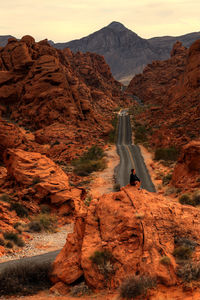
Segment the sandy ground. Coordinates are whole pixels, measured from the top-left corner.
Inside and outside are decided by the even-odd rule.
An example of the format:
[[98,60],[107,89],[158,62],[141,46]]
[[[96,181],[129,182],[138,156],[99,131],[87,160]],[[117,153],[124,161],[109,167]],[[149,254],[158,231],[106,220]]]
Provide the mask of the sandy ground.
[[116,147],[115,145],[111,145],[105,150],[106,156],[107,168],[100,172],[94,172],[92,175],[92,180],[89,186],[89,191],[88,191],[92,198],[96,198],[106,193],[108,193],[113,192],[114,178],[114,171],[115,167],[119,164],[120,160],[120,159],[116,151]]
[[49,233],[45,232],[37,233],[32,233],[29,241],[27,241],[25,247],[21,248],[19,248],[18,252],[16,252],[10,253],[1,257],[0,258],[0,263],[11,260],[38,255],[46,253],[51,251],[55,251],[63,248],[64,244],[65,244],[68,233],[74,232],[73,231],[73,224],[68,224],[61,227],[59,227],[55,233]]

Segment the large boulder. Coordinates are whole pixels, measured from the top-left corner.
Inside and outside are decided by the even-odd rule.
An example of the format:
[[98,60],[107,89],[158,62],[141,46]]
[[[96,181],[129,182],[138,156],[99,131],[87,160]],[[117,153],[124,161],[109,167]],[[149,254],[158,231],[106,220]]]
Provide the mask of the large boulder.
[[[75,211],[84,211],[84,204],[82,198],[83,193],[84,195],[84,190],[80,189],[72,188],[69,186],[69,182],[67,174],[57,165],[49,158],[42,154],[33,152],[29,152],[19,149],[8,149],[4,155],[4,161],[6,165],[7,169],[7,173],[8,177],[14,178],[17,183],[21,186],[21,189],[34,188],[35,193],[34,198],[40,202],[49,201],[53,205],[62,208],[62,205],[65,205],[65,211],[68,213],[73,213],[75,209]],[[69,208],[67,210],[66,204]]]
[[[113,288],[117,288],[125,277],[133,275],[148,275],[157,278],[158,282],[164,283],[166,286],[175,285],[178,281],[176,274],[176,262],[173,253],[175,246],[175,241],[180,238],[185,238],[193,240],[198,244],[193,254],[193,258],[198,260],[200,253],[199,239],[200,233],[200,211],[195,208],[180,204],[174,201],[170,201],[161,196],[156,195],[145,191],[138,191],[135,187],[128,186],[123,188],[120,192],[103,195],[97,200],[92,201],[85,219],[77,217],[74,233],[68,235],[67,241],[64,247],[54,262],[52,277],[53,283],[62,282],[69,285],[82,276],[91,287],[96,288],[103,288],[106,286]],[[105,254],[105,250],[111,254],[111,258],[107,265],[98,265],[91,261],[91,257],[98,251]],[[161,263],[163,257],[166,256],[170,259],[170,263],[166,266]]]
[[200,188],[200,141],[192,141],[183,147],[181,154],[179,158],[178,162],[175,167],[172,178],[172,182],[176,187],[189,189],[190,188]]

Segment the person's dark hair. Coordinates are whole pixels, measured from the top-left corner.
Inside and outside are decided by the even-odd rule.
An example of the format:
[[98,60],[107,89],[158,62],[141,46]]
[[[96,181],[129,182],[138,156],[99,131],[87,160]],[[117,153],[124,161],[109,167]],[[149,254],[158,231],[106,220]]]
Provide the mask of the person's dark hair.
[[135,169],[131,169],[131,172],[135,171],[133,170]]

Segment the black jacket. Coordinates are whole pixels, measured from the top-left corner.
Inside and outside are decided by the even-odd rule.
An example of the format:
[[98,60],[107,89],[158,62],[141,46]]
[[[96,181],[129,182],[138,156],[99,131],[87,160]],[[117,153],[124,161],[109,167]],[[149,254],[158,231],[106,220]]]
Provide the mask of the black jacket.
[[130,184],[132,185],[136,185],[136,181],[140,182],[140,180],[137,176],[136,174],[131,173],[130,178]]

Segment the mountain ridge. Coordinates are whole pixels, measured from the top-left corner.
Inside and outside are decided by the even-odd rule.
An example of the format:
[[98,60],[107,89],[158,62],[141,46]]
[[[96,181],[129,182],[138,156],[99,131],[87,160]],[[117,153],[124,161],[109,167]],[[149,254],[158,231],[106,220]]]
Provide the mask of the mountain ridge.
[[[200,39],[200,32],[194,32],[179,36],[164,36],[147,39],[141,37],[134,32],[127,28],[122,23],[114,21],[108,25],[80,39],[76,39],[68,42],[59,43],[55,43],[51,40],[48,42],[53,46],[58,49],[70,48],[71,51],[76,52],[80,51],[84,53],[87,52],[93,52],[104,56],[105,60],[109,64],[112,73],[115,78],[125,84],[127,84],[133,77],[135,75],[142,72],[145,66],[155,60],[167,60],[170,56],[170,52],[175,42],[179,40],[187,49],[195,40]],[[3,42],[5,46],[5,37],[4,35]],[[0,47],[1,45],[1,37],[0,35]]]

